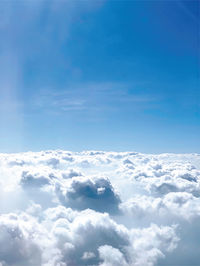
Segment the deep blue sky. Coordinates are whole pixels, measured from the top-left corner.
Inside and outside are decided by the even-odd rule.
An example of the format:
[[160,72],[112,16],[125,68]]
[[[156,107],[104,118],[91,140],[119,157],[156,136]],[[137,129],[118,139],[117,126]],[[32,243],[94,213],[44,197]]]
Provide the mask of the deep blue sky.
[[200,152],[200,76],[199,72],[200,46],[200,9],[198,1],[69,1],[44,0],[16,1],[0,1],[0,152],[7,152],[49,149],[67,149],[77,151],[86,149],[114,150],[119,151],[132,150],[142,152]]

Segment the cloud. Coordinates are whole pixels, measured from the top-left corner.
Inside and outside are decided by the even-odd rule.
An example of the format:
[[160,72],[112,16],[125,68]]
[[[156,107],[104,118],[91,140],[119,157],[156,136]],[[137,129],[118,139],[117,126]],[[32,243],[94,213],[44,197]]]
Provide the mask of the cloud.
[[[13,213],[8,214],[0,216],[0,260],[1,264],[7,266],[11,265],[16,266],[28,265],[32,266],[39,265],[43,265],[43,257],[45,256],[45,252],[43,252],[47,244],[51,251],[51,241],[48,236],[46,229],[39,225],[34,219],[29,216],[25,214],[18,215]],[[52,259],[52,262],[54,254],[56,257],[56,250],[50,255],[53,256],[49,259],[49,263]]]
[[25,171],[23,171],[22,174],[21,181],[21,185],[29,188],[30,189],[34,189],[36,187],[41,187],[46,185],[49,184],[50,181],[49,178],[45,177],[46,176],[41,176],[39,173],[33,174],[29,172]]
[[[95,265],[99,263],[98,252],[98,248],[100,245],[109,244],[115,247],[125,247],[129,245],[129,238],[128,231],[122,226],[117,225],[114,221],[111,220],[107,214],[101,214],[93,211],[87,210],[82,212],[76,216],[72,223],[66,222],[66,220],[57,220],[54,226],[53,232],[59,242],[60,248],[62,249],[63,261],[68,261],[69,265],[82,265],[84,260],[86,264],[86,257],[85,254],[89,252],[90,255],[92,253],[96,256],[89,256],[87,259],[87,264],[95,264]],[[74,248],[65,249],[66,243],[71,243],[67,245]]]
[[63,186],[57,185],[56,189],[56,193],[61,202],[64,206],[68,206],[79,210],[89,208],[102,212],[114,213],[118,212],[118,206],[120,202],[120,198],[119,197],[114,190],[109,180],[105,178],[92,178],[78,177],[74,177],[69,180],[68,186]]
[[135,91],[130,92],[133,85],[128,83],[122,82],[116,82],[112,81],[106,82],[94,82],[82,82],[81,84],[77,82],[71,82],[71,84],[64,85],[59,91],[52,88],[42,89],[40,91],[36,96],[34,100],[34,105],[42,111],[50,113],[59,114],[63,114],[69,112],[69,111],[79,113],[79,112],[88,114],[95,111],[95,114],[101,115],[103,106],[105,112],[115,112],[119,110],[118,106],[123,103],[125,103],[127,108],[133,108],[136,110],[141,109],[145,109],[150,107],[158,101],[157,97],[143,93]]
[[119,266],[126,266],[128,265],[123,255],[119,250],[120,249],[112,248],[114,247],[107,245],[103,245],[105,246],[100,246],[98,250],[99,250],[100,259],[104,260],[102,261],[104,262],[99,265],[104,266],[110,266],[114,265]]
[[152,221],[156,221],[158,218],[164,221],[168,222],[168,218],[175,222],[182,220],[186,220],[191,221],[196,218],[200,218],[200,209],[199,205],[200,203],[200,199],[187,192],[171,192],[161,198],[159,197],[155,198],[148,196],[137,196],[132,198],[125,202],[120,205],[121,210],[136,218],[137,219],[144,220],[148,221],[149,219]]
[[[142,258],[147,263],[144,265],[152,265],[150,261],[157,261],[157,260],[163,252],[172,251],[176,246],[178,239],[175,234],[174,228],[166,227],[159,228],[155,225],[142,230],[138,229],[134,230],[129,230],[125,227],[116,223],[110,218],[108,214],[104,214],[89,210],[74,213],[68,209],[65,214],[56,219],[52,227],[52,233],[55,238],[62,255],[61,262],[67,262],[67,265],[99,265],[99,263],[104,263],[103,265],[108,265],[106,263],[112,263],[109,265],[115,265],[118,259],[123,258],[118,263],[124,262],[124,265],[138,265]],[[146,253],[145,257],[141,258],[141,249]],[[113,252],[108,255],[108,247]],[[113,258],[111,254],[117,254],[117,257]],[[153,252],[156,248],[157,253]],[[47,219],[51,219],[49,215]]]
[[198,240],[200,236],[199,224],[200,220],[200,181],[199,154],[179,155],[167,154],[159,155],[143,154],[131,152],[111,152],[93,151],[73,152],[57,150],[58,151],[47,151],[12,154],[0,154],[0,263],[5,266],[38,265],[44,266],[67,265],[123,265],[139,266],[172,265],[174,261],[178,265],[198,265],[199,261]]

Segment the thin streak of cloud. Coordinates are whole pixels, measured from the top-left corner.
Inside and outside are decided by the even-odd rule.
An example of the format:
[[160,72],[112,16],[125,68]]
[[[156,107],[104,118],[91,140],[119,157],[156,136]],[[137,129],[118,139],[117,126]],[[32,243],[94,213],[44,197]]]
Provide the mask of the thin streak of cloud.
[[104,112],[110,111],[114,112],[119,109],[119,105],[125,103],[133,109],[137,109],[152,108],[149,106],[158,102],[158,96],[153,96],[143,92],[130,91],[131,85],[127,83],[107,82],[98,83],[92,82],[93,83],[77,84],[69,87],[60,91],[52,90],[54,89],[41,90],[40,93],[35,96],[35,108],[38,108],[42,111],[55,109],[59,113],[70,111],[74,111],[101,112],[103,107]]

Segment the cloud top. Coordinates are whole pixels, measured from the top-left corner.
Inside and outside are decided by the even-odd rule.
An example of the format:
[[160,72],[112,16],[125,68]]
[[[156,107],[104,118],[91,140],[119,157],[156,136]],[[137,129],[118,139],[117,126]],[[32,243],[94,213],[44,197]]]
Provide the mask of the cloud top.
[[[85,151],[80,153],[65,151],[43,151],[36,153],[32,152],[15,154],[0,154],[0,265],[4,266],[39,265],[43,266],[68,265],[99,265],[103,266],[130,265],[136,266],[171,265],[174,261],[179,265],[198,265],[200,259],[197,244],[200,234],[199,225],[200,219],[200,156],[196,154],[166,154],[156,155],[127,152],[120,152]],[[182,253],[183,247],[186,252]]]

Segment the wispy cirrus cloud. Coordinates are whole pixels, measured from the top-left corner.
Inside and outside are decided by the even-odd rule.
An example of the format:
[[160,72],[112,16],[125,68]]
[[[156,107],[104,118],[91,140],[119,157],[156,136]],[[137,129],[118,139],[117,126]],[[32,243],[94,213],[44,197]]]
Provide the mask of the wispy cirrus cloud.
[[133,85],[129,83],[119,82],[89,82],[85,83],[79,84],[74,84],[58,91],[51,89],[42,90],[35,96],[34,105],[42,111],[48,111],[57,110],[57,113],[61,113],[69,111],[93,111],[98,112],[103,109],[105,112],[110,111],[118,111],[121,104],[125,104],[134,110],[143,109],[154,108],[154,106],[160,100],[158,96],[146,93],[137,89],[133,89]]

